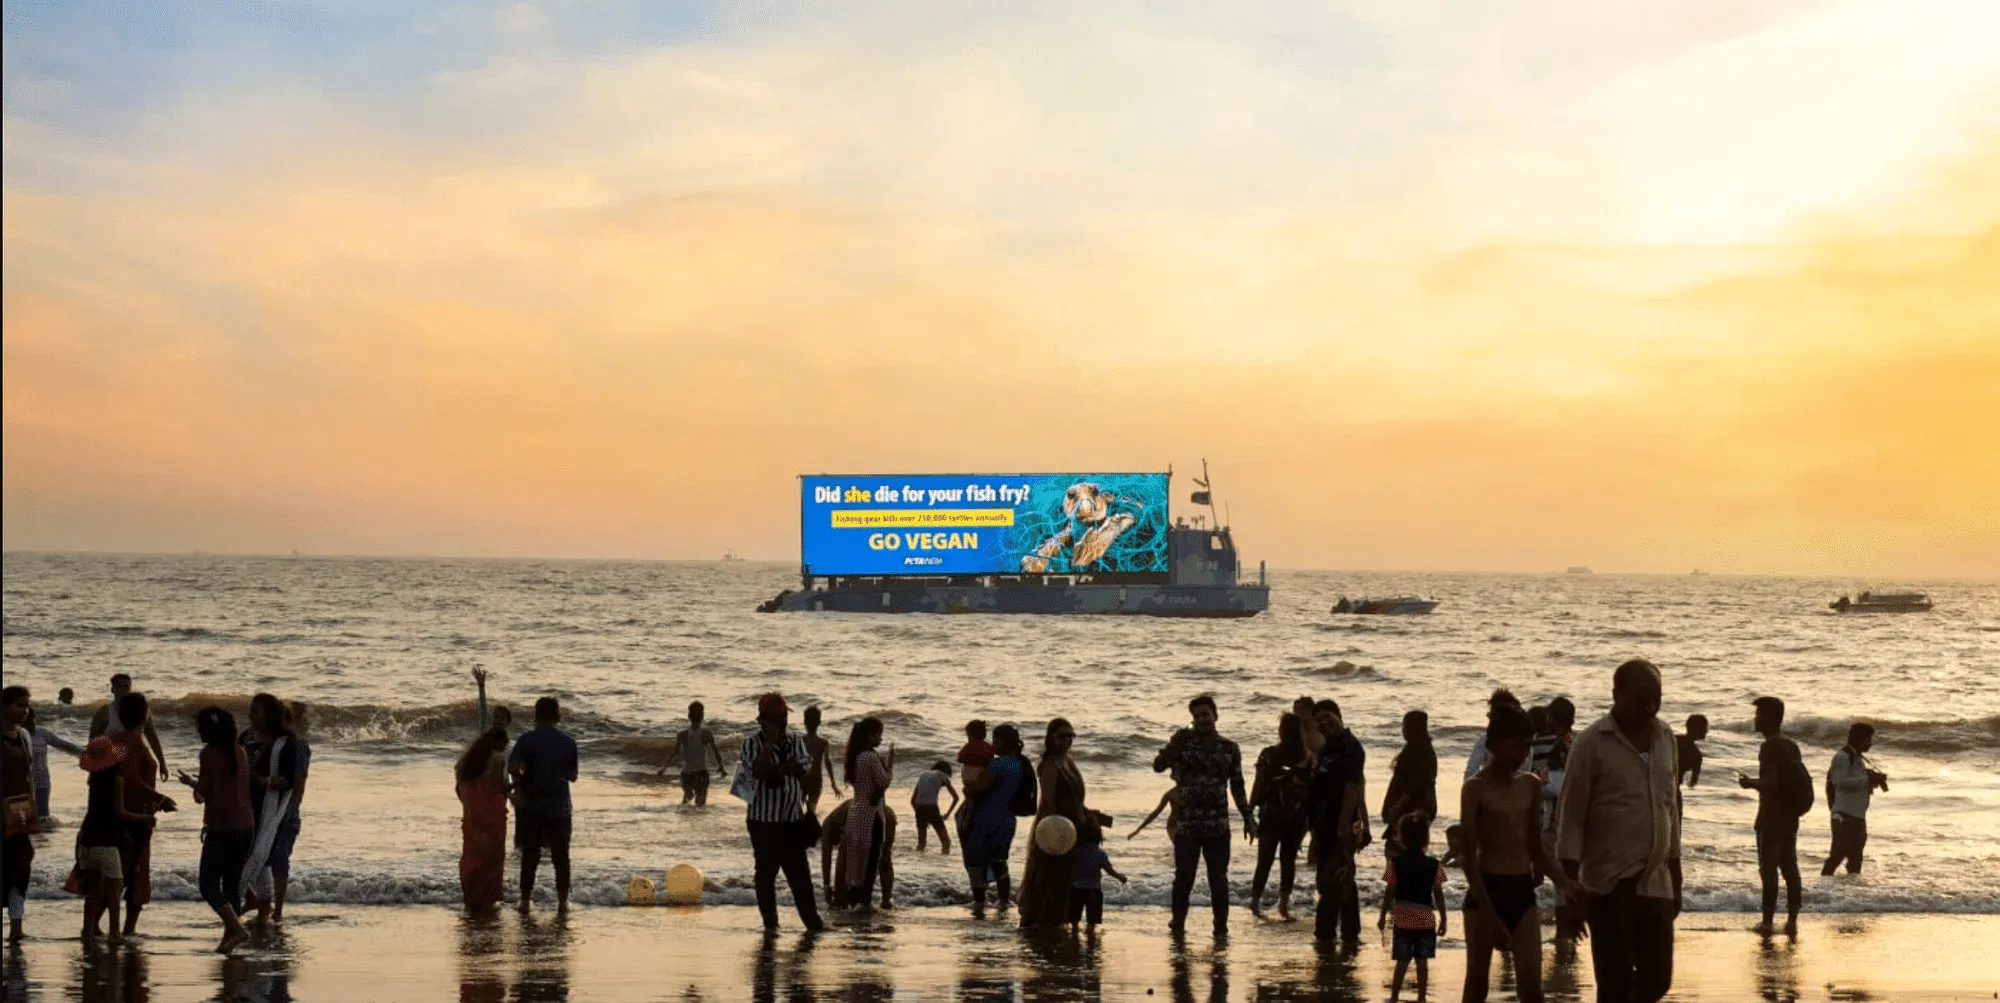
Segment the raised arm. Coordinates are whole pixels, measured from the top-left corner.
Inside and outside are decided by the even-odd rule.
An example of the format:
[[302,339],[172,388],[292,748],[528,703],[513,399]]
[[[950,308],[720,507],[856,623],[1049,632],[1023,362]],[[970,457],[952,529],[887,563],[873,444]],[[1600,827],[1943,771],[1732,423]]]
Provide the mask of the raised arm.
[[476,667],[470,670],[477,686],[478,731],[482,734],[490,729],[491,723],[487,693],[487,672],[482,668]]
[[65,739],[46,727],[42,727],[37,728],[46,744],[71,755],[80,756],[85,752],[83,748]]
[[1179,764],[1182,750],[1187,738],[1187,729],[1181,729],[1175,733],[1157,755],[1153,763],[1155,773],[1166,772]]

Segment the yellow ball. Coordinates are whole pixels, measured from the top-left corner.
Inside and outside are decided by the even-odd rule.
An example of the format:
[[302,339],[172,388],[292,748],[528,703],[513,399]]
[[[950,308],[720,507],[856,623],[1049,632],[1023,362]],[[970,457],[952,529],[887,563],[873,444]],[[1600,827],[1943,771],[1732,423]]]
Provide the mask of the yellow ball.
[[699,868],[689,864],[680,864],[670,868],[665,877],[665,898],[668,905],[701,905],[704,888],[704,877]]
[[1034,835],[1035,843],[1043,852],[1053,856],[1065,855],[1075,846],[1077,834],[1074,824],[1068,818],[1057,815],[1051,815],[1044,818],[1036,825]]
[[643,876],[634,876],[628,884],[627,893],[629,905],[654,905],[656,901],[656,886],[650,878]]

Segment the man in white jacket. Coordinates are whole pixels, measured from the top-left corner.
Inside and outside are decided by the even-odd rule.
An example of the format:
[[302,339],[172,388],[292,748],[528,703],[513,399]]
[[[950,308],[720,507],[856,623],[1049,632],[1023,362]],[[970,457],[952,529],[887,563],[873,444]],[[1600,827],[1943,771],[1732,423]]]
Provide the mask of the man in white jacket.
[[1832,838],[1831,852],[1822,869],[1822,875],[1832,875],[1844,860],[1849,874],[1858,874],[1861,870],[1867,833],[1865,817],[1874,788],[1887,789],[1887,777],[1868,763],[1864,754],[1871,749],[1874,730],[1869,724],[1857,722],[1851,726],[1847,744],[1834,755],[1827,774],[1827,800],[1831,810]]

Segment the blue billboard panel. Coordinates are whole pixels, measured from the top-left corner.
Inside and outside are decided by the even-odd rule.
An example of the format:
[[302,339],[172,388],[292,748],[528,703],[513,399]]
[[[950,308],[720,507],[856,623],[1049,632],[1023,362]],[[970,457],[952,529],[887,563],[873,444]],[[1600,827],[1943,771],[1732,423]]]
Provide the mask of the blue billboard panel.
[[1168,476],[1163,473],[1111,474],[802,476],[802,559],[808,574],[827,576],[1130,573],[1168,573]]

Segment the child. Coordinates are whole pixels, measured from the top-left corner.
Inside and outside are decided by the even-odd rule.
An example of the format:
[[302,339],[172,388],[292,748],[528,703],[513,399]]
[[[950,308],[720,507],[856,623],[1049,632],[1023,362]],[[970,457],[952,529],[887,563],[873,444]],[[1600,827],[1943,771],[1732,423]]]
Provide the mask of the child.
[[64,739],[48,728],[39,726],[34,711],[30,709],[22,725],[30,738],[32,754],[32,782],[35,806],[38,818],[45,822],[51,821],[49,810],[52,781],[48,760],[48,748],[52,746],[72,756],[81,756],[84,749]]
[[983,777],[986,769],[991,765],[995,755],[994,747],[987,740],[987,723],[983,720],[975,719],[967,723],[964,730],[968,740],[957,753],[957,762],[964,768],[963,777],[969,788],[978,778]]
[[76,836],[76,869],[80,885],[87,891],[82,936],[87,942],[97,937],[99,918],[109,911],[109,937],[115,944],[121,937],[120,915],[122,874],[120,847],[127,825],[151,822],[152,816],[131,811],[127,805],[122,768],[126,748],[101,735],[89,741],[79,765],[89,773],[86,813]]
[[1514,956],[1518,999],[1524,1003],[1538,1003],[1542,1000],[1540,921],[1535,897],[1541,874],[1554,876],[1560,891],[1565,880],[1551,866],[1544,849],[1540,824],[1541,778],[1520,771],[1530,752],[1535,732],[1525,712],[1514,706],[1498,706],[1489,714],[1488,761],[1463,787],[1461,813],[1465,833],[1463,864],[1468,886],[1465,934],[1467,953],[1464,1001],[1478,1003],[1486,998],[1492,950],[1511,950]]
[[1456,869],[1462,869],[1463,852],[1463,826],[1459,824],[1454,824],[1446,828],[1447,854],[1441,861],[1441,866]]
[[1126,837],[1128,841],[1134,838],[1157,819],[1163,811],[1168,813],[1166,828],[1170,841],[1177,835],[1177,820],[1176,816],[1179,802],[1178,769],[1170,774],[1176,785],[1165,792],[1155,809]]
[[1384,877],[1385,888],[1378,930],[1387,924],[1393,906],[1395,926],[1391,953],[1396,963],[1391,1001],[1399,1001],[1408,967],[1414,958],[1417,972],[1417,1000],[1427,1000],[1428,960],[1435,956],[1437,939],[1447,934],[1448,910],[1443,889],[1444,866],[1426,853],[1430,819],[1419,810],[1401,816],[1391,841],[1402,847],[1402,852],[1389,861]]
[[[683,792],[683,804],[693,803],[698,807],[705,806],[709,783],[708,756],[713,753],[718,766],[723,762],[721,752],[711,731],[704,726],[705,708],[701,701],[693,701],[688,708],[689,727],[677,734],[674,747],[681,759],[680,781]],[[670,760],[675,752],[669,752]]]
[[1687,719],[1684,732],[1677,740],[1678,775],[1683,778],[1686,786],[1691,788],[1698,785],[1703,755],[1697,744],[1705,739],[1709,726],[1708,718],[1701,714],[1693,714]]
[[[918,829],[918,852],[925,851],[928,831],[935,830],[940,840],[942,853],[949,855],[951,847],[944,820],[959,808],[960,797],[950,780],[953,765],[946,761],[939,761],[918,778],[910,801]],[[938,798],[940,790],[951,792],[952,806],[943,812],[939,811]]]
[[830,742],[818,734],[822,719],[822,712],[816,704],[806,708],[803,717],[806,732],[803,738],[811,764],[801,783],[808,811],[816,814],[824,783],[831,783],[834,797],[839,798],[841,794],[830,757]]
[[1079,841],[1072,852],[1073,880],[1068,910],[1072,936],[1078,932],[1079,923],[1086,922],[1093,935],[1102,920],[1103,902],[1102,875],[1108,874],[1124,886],[1128,880],[1113,867],[1101,845],[1101,827],[1111,824],[1110,817],[1098,816],[1099,826],[1089,826],[1079,833]]

